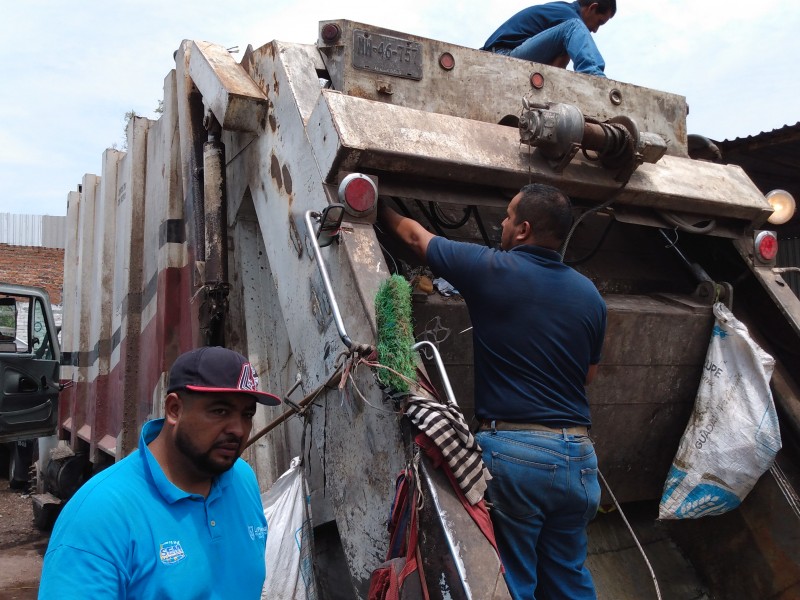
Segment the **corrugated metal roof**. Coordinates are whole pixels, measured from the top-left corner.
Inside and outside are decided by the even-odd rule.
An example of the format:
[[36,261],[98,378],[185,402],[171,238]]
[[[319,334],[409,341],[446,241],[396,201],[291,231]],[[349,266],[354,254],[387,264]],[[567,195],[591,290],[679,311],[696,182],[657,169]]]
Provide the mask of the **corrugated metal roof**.
[[53,248],[64,248],[66,237],[66,216],[30,215],[6,213],[0,213],[0,243],[18,246],[29,246]]
[[[741,166],[761,191],[765,194],[774,189],[783,189],[792,194],[796,201],[800,202],[800,122],[793,125],[787,125],[781,128],[751,136],[716,143],[722,154],[723,162]],[[800,231],[800,214],[797,214],[789,226],[784,228]]]

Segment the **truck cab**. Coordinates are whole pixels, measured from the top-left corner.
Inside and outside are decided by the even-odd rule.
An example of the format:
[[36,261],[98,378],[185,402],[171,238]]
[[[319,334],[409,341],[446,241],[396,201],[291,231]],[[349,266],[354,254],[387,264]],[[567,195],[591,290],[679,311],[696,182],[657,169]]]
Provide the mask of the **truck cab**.
[[48,293],[40,288],[0,282],[0,442],[8,452],[9,482],[12,487],[24,487],[28,479],[27,473],[33,458],[36,438],[55,434],[58,411],[60,360],[59,342]]

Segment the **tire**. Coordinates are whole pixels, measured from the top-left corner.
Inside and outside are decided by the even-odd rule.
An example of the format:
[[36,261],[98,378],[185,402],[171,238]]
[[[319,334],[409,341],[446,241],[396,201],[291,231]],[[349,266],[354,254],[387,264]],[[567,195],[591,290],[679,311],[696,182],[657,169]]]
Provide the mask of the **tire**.
[[10,445],[9,452],[9,467],[8,471],[9,485],[10,489],[21,490],[26,489],[29,484],[29,469],[31,464],[32,453],[22,448],[16,443]]

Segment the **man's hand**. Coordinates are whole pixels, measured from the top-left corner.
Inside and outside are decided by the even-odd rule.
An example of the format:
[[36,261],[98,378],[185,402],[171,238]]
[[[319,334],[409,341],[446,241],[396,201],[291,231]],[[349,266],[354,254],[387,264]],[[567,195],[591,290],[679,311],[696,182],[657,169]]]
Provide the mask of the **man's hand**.
[[429,242],[435,236],[424,228],[421,224],[414,220],[400,215],[396,212],[388,207],[383,201],[379,201],[378,216],[382,225],[416,253],[422,262],[426,263],[426,253]]

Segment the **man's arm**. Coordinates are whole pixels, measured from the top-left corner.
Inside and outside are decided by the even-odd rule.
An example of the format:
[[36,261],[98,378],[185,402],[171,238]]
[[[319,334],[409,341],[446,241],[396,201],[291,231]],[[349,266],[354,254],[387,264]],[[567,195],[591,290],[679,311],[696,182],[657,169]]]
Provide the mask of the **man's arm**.
[[590,364],[589,368],[586,376],[585,385],[589,385],[594,379],[597,373],[598,368],[598,364]]
[[400,215],[381,202],[379,206],[379,216],[381,224],[416,253],[423,263],[427,262],[426,259],[426,253],[429,242],[435,235],[425,229],[421,224],[414,220]]

